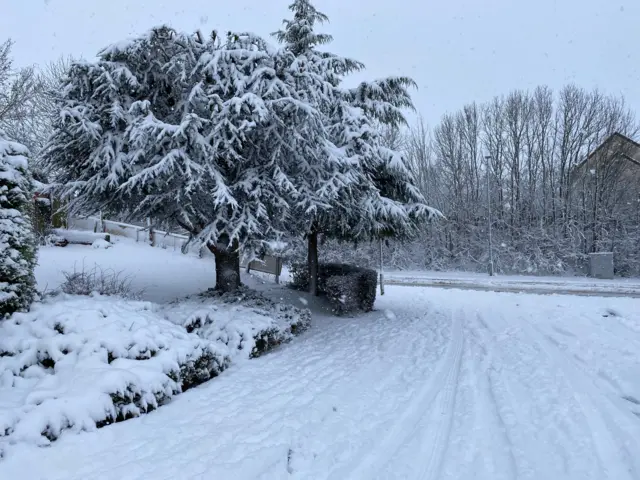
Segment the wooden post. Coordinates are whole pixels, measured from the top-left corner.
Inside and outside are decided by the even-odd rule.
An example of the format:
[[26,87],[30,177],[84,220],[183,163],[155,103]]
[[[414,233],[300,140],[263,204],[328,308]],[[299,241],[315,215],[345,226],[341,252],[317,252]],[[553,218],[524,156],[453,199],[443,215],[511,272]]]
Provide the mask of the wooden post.
[[319,295],[317,286],[318,280],[318,234],[314,227],[308,235],[308,259],[309,281],[309,293],[315,296]]
[[384,295],[384,284],[383,263],[383,247],[382,240],[381,238],[379,246],[380,256],[379,260],[380,264],[379,266],[380,274],[380,292],[381,296]]
[[282,265],[282,260],[280,257],[276,257],[276,271],[275,280],[276,284],[279,284],[280,282],[280,276]]
[[[64,228],[69,229],[71,228],[71,214],[69,208],[65,208],[65,213],[63,222],[65,223]],[[62,202],[59,202],[59,204],[60,206]]]
[[149,240],[151,244],[151,246],[155,246],[155,237],[153,229],[150,218],[147,218],[147,224],[149,231]]

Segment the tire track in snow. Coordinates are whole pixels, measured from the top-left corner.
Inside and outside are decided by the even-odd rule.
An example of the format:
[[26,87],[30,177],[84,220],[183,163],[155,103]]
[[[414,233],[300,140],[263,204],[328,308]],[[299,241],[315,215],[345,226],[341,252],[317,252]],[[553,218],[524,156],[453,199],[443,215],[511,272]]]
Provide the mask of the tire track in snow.
[[[562,354],[557,347],[550,346],[550,342],[534,327],[527,321],[513,317],[513,320],[519,323],[524,333],[539,346],[541,350],[566,379],[573,388],[573,395],[583,413],[589,429],[592,433],[593,444],[607,477],[616,480],[637,479],[640,471],[638,460],[634,460],[634,454],[628,450],[629,441],[623,441],[623,437],[630,438],[604,413],[607,409],[603,405],[603,394],[599,392],[581,369],[575,366],[574,361]],[[605,401],[610,404],[630,422],[637,420],[625,409],[619,407],[618,402],[604,396]],[[640,449],[639,442],[634,442],[636,447],[636,454]]]
[[[441,473],[442,465],[448,444],[452,427],[456,393],[458,385],[458,380],[461,366],[462,350],[464,343],[463,337],[460,342],[460,349],[459,354],[455,357],[453,369],[448,376],[443,392],[437,396],[436,405],[434,411],[437,421],[435,431],[436,432],[434,440],[428,439],[426,443],[432,443],[427,463],[423,465],[420,474],[415,478],[423,480],[435,480],[441,478]],[[418,432],[414,431],[413,435]]]
[[[503,414],[500,410],[496,396],[497,383],[500,377],[494,367],[494,355],[489,346],[495,343],[489,334],[490,330],[487,324],[480,314],[476,312],[475,321],[470,321],[467,325],[470,334],[465,337],[470,339],[470,352],[476,351],[480,361],[473,364],[471,368],[474,372],[475,388],[478,400],[477,402],[480,413],[478,417],[482,422],[483,438],[487,436],[486,431],[491,428],[491,438],[500,438],[504,446],[505,458],[500,459],[503,463],[501,467],[496,467],[494,459],[485,454],[485,464],[490,471],[491,479],[503,478],[512,479],[518,477],[518,469],[513,450],[513,443],[508,433],[508,429]],[[495,420],[495,424],[486,420],[491,417]]]
[[[437,368],[414,398],[406,407],[399,419],[380,443],[356,465],[347,471],[334,472],[330,477],[339,480],[347,478],[375,479],[381,468],[390,463],[399,451],[420,432],[420,428],[423,424],[422,420],[427,418],[428,429],[422,443],[431,443],[426,461],[417,478],[424,479],[439,479],[443,458],[446,451],[452,421],[455,398],[464,342],[461,314],[451,317],[451,337],[447,351]],[[437,416],[436,422],[429,421],[434,410]],[[435,410],[431,406],[436,402]],[[429,441],[432,437],[436,441]],[[435,423],[435,428],[430,427]]]
[[[490,391],[499,421],[499,428],[509,447],[509,465],[513,470],[513,476],[505,478],[561,478],[557,475],[566,475],[569,470],[569,460],[576,460],[566,448],[567,443],[560,443],[552,449],[558,454],[563,466],[558,471],[558,463],[547,469],[548,462],[552,460],[551,451],[530,446],[529,438],[535,438],[544,431],[544,418],[531,417],[531,411],[523,410],[523,395],[528,398],[528,389],[532,387],[537,388],[531,394],[538,395],[537,389],[541,388],[540,394],[548,389],[538,378],[531,383],[532,375],[543,374],[547,377],[553,377],[553,372],[556,362],[551,358],[547,358],[547,364],[542,368],[534,366],[534,370],[528,372],[525,367],[514,364],[515,369],[506,369],[510,357],[514,360],[518,359],[529,365],[538,363],[537,357],[542,349],[523,328],[514,325],[513,316],[507,320],[500,316],[491,315],[492,321],[500,324],[490,326],[482,315],[478,314],[475,319],[478,331],[491,355],[495,357],[495,361],[487,373]],[[606,468],[600,457],[596,456],[599,474],[595,477],[591,476],[594,472],[584,468],[582,461],[573,474],[579,478],[602,478]],[[583,424],[582,419],[585,415],[583,406],[574,402],[573,407],[580,420],[573,420],[576,426]],[[566,430],[559,425],[555,426],[567,434],[564,442],[571,442],[571,430]],[[572,395],[572,386],[565,386],[565,395]],[[589,437],[594,436],[588,425],[584,429]],[[515,378],[508,379],[508,371],[517,374]],[[536,353],[532,358],[526,351],[534,349]],[[537,401],[528,408],[536,409]],[[557,385],[554,379],[549,385]],[[558,390],[554,394],[560,395],[562,391]],[[545,421],[553,421],[553,416]],[[541,402],[538,406],[545,409]],[[589,445],[594,446],[593,440]]]

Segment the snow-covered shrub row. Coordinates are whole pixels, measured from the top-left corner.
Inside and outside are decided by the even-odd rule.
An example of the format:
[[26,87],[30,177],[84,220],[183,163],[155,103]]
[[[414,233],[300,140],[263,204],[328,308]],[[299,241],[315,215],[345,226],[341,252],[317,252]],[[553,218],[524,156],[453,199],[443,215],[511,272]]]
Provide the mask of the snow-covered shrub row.
[[57,438],[63,430],[91,430],[151,411],[181,392],[216,376],[230,363],[227,347],[203,339],[164,319],[153,304],[100,297],[64,296],[60,298],[49,298],[34,307],[30,313],[17,313],[0,324],[0,453],[9,443],[24,442],[46,445]]
[[[375,270],[346,264],[334,263],[321,263],[318,267],[318,292],[327,296],[336,314],[343,314],[357,310],[361,310],[367,312],[372,310],[375,301],[377,284],[377,274]],[[292,278],[291,287],[303,290],[308,288],[309,282],[308,268],[306,263],[293,263],[290,267],[290,273]]]
[[297,308],[291,305],[277,303],[257,292],[242,286],[238,292],[224,293],[212,289],[185,302],[176,303],[170,308],[166,309],[167,318],[185,327],[188,332],[192,332],[205,339],[227,345],[232,360],[239,358],[255,358],[288,341],[308,329],[311,321],[310,310]]

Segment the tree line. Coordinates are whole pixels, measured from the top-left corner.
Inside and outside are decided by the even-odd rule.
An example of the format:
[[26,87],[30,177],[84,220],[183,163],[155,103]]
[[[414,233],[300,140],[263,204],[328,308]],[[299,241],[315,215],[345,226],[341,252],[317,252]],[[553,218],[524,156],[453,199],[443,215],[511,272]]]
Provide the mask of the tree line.
[[[637,140],[640,128],[634,114],[622,98],[569,85],[557,92],[544,85],[531,91],[515,91],[482,104],[472,103],[453,113],[447,114],[430,130],[421,119],[408,131],[387,129],[385,141],[405,151],[421,191],[429,203],[443,212],[447,219],[425,227],[418,241],[391,244],[384,250],[385,260],[392,268],[454,269],[487,272],[492,255],[496,271],[510,273],[560,274],[585,271],[589,252],[614,251],[617,274],[640,275],[640,175],[625,177],[626,162],[615,148],[603,153],[599,164],[581,168],[581,162],[615,132]],[[377,245],[366,245],[354,250],[330,243],[325,247],[331,257],[357,258],[361,262],[375,264]],[[489,225],[493,242],[489,244]]]

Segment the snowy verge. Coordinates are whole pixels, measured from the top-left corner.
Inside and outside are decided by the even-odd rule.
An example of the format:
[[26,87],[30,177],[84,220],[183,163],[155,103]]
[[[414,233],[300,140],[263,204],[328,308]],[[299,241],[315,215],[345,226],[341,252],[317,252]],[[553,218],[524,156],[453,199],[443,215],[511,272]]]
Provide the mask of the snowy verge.
[[148,412],[167,402],[175,395],[218,375],[230,363],[226,346],[204,340],[162,317],[153,304],[101,297],[61,296],[35,305],[31,312],[17,314],[0,324],[0,452],[9,444],[24,442],[46,445],[57,438],[63,430],[81,431],[94,429]]
[[166,318],[205,339],[226,345],[233,360],[255,358],[288,341],[307,330],[311,321],[311,312],[307,309],[300,309],[288,304],[278,303],[253,290],[243,286],[239,293],[230,293],[224,294],[212,289],[182,302],[170,305],[165,308]]

